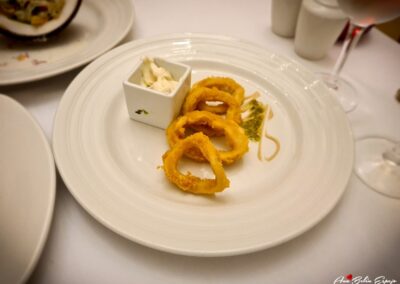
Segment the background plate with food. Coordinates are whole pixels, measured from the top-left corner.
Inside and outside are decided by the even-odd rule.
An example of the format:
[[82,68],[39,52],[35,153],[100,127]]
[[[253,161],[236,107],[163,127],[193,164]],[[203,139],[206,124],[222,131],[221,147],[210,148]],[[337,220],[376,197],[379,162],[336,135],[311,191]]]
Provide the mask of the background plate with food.
[[[26,23],[17,22],[16,24],[10,24],[9,18],[0,13],[0,30],[7,33],[12,27],[20,25],[25,27],[16,29],[11,35],[0,34],[0,86],[33,81],[54,76],[85,64],[89,62],[113,47],[123,39],[131,29],[134,18],[134,9],[132,3],[124,0],[108,1],[84,0],[80,5],[75,17],[67,16],[64,20],[63,13],[55,19],[50,20],[38,27],[30,26]],[[66,4],[73,3],[78,5],[80,1],[66,1],[65,9],[69,7],[72,13],[76,12]],[[53,24],[61,20],[63,21],[52,28]],[[64,29],[64,23],[69,24]],[[41,32],[31,32],[37,29]],[[31,37],[35,38],[29,41]]]

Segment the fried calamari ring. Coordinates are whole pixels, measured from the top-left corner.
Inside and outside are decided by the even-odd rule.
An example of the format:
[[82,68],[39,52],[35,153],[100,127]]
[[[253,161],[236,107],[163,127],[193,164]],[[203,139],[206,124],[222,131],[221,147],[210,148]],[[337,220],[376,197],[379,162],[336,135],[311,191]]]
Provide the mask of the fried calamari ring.
[[[224,119],[217,115],[206,111],[192,111],[194,112],[189,112],[184,115],[179,117],[173,121],[167,129],[167,137],[170,147],[174,147],[177,143],[186,137],[186,128],[190,127],[193,125],[202,126],[206,126],[212,130],[218,131],[222,131],[225,135],[226,144],[229,146],[230,150],[224,151],[223,150],[219,151],[219,156],[224,164],[231,164],[242,157],[248,150],[248,139],[241,127],[233,121]],[[196,161],[203,161],[207,160],[197,148],[186,149],[185,155],[190,158]]]
[[[232,95],[237,101],[241,105],[244,99],[244,91],[243,87],[234,80],[230,78],[220,77],[208,77],[196,83],[192,88],[201,87],[205,87],[213,89],[217,89],[228,93]],[[198,109],[207,111],[219,114],[223,114],[226,113],[228,107],[226,103],[221,104],[213,106],[214,105],[209,105],[205,102],[200,102]]]
[[198,109],[199,102],[214,101],[218,101],[226,103],[228,106],[226,113],[226,119],[230,119],[234,121],[239,124],[241,123],[241,107],[237,100],[232,96],[224,91],[220,91],[216,89],[212,89],[204,87],[197,87],[193,88],[186,98],[183,105],[182,110],[183,114],[193,111]]
[[[163,155],[163,168],[167,178],[181,189],[195,194],[212,194],[222,191],[229,186],[230,183],[226,176],[218,153],[207,136],[199,132],[187,137],[184,139],[179,141],[169,150]],[[194,148],[198,149],[209,163],[215,175],[215,179],[204,179],[194,176],[189,173],[185,175],[178,171],[178,162],[186,151]]]

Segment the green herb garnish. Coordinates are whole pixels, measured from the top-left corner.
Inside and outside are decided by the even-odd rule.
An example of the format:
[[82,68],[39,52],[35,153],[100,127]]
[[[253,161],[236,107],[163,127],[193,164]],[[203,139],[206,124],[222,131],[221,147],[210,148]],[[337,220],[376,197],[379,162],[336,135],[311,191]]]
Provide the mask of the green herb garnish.
[[150,113],[144,109],[139,109],[135,111],[135,113],[140,115],[143,114],[147,115]]

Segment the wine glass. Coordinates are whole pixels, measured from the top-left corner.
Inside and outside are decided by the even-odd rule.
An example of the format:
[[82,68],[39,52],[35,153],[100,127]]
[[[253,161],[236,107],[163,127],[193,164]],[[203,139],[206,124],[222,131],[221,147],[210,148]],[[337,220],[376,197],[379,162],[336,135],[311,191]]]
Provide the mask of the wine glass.
[[395,198],[400,198],[400,142],[396,143],[387,139],[378,137],[370,137],[368,138],[360,139],[356,144],[356,152],[355,171],[358,177],[367,185],[377,191],[387,196]]
[[[348,82],[338,76],[350,52],[357,42],[362,34],[369,26],[391,20],[400,15],[400,0],[337,0],[342,11],[350,17],[350,24],[349,31],[342,50],[337,62],[332,72],[325,77],[327,85],[335,90],[339,100],[345,111],[349,112],[357,106],[357,98],[355,90]],[[377,137],[370,137],[361,139],[356,142],[356,150],[355,171],[357,175],[366,185],[387,196],[395,198],[400,198],[400,142],[395,142],[385,138]]]
[[350,19],[348,32],[339,56],[333,69],[330,73],[319,73],[320,78],[326,83],[328,87],[334,91],[345,112],[350,112],[356,108],[358,101],[357,92],[351,83],[339,76],[340,73],[351,51],[357,43],[364,32],[372,25],[382,23],[393,19],[400,16],[400,0],[338,0],[339,6]]

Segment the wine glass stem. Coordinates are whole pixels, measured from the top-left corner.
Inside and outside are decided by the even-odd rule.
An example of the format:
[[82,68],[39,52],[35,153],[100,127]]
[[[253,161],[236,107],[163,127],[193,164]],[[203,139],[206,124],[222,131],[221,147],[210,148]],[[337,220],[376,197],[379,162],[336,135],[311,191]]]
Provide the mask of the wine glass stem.
[[393,148],[388,150],[383,153],[383,159],[389,163],[390,163],[396,166],[400,166],[400,143],[396,143],[394,147]]
[[362,34],[366,28],[364,27],[360,27],[350,22],[348,32],[342,48],[339,56],[333,69],[330,74],[330,78],[329,81],[333,84],[331,85],[336,85],[336,81],[338,76],[342,69],[351,51],[355,46],[359,40]]

